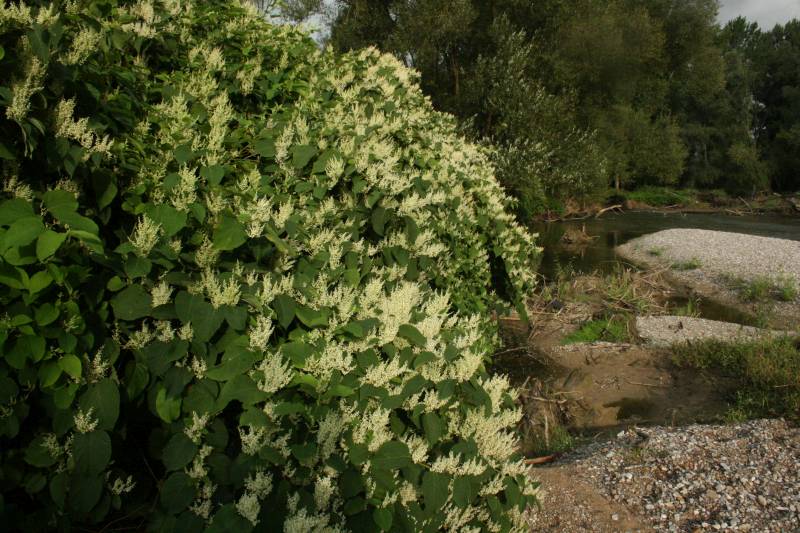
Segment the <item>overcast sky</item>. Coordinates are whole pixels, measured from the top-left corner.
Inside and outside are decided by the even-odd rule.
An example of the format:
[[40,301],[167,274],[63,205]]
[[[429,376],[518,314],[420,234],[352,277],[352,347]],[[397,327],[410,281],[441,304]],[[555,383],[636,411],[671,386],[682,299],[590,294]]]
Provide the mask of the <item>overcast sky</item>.
[[800,18],[800,0],[721,0],[720,21],[724,23],[741,15],[752,21],[758,22],[762,29],[771,29],[776,23],[784,23],[793,18]]

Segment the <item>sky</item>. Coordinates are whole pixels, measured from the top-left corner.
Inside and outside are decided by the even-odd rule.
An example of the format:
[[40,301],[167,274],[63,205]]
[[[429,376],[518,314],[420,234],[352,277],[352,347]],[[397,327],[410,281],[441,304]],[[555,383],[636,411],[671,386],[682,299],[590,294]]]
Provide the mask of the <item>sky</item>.
[[793,18],[800,18],[800,0],[721,0],[720,22],[724,23],[738,16],[743,16],[749,20],[757,22],[762,29],[771,29],[776,23],[784,23]]

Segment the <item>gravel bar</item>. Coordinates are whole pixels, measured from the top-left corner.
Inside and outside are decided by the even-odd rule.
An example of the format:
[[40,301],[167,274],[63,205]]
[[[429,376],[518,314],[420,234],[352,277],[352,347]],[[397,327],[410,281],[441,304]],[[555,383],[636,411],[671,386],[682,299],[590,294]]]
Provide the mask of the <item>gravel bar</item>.
[[636,330],[639,337],[648,345],[658,347],[669,347],[675,344],[708,340],[729,341],[747,341],[767,337],[775,337],[795,335],[791,332],[770,330],[730,323],[699,318],[679,316],[641,316],[636,318]]
[[620,247],[626,249],[635,248],[667,259],[674,263],[686,263],[698,261],[702,270],[712,273],[750,279],[766,276],[771,277],[785,276],[794,278],[795,282],[800,282],[800,241],[782,239],[699,229],[671,229],[643,236]]
[[760,420],[733,425],[714,426],[694,425],[681,428],[652,427],[627,429],[609,442],[591,445],[574,452],[561,460],[576,466],[580,477],[589,480],[606,497],[645,518],[656,531],[683,532],[709,531],[800,532],[800,430],[781,420]]

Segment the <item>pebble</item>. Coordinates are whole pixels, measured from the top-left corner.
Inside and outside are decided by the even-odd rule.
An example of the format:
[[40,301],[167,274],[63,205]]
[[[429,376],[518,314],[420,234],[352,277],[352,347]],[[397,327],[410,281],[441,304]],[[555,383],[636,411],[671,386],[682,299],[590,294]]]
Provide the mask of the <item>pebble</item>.
[[732,425],[695,425],[678,428],[656,427],[634,428],[624,431],[611,441],[593,444],[572,452],[560,459],[577,465],[581,473],[596,486],[605,497],[624,504],[632,511],[646,518],[656,531],[694,532],[705,531],[800,532],[800,430],[781,420],[760,420]]

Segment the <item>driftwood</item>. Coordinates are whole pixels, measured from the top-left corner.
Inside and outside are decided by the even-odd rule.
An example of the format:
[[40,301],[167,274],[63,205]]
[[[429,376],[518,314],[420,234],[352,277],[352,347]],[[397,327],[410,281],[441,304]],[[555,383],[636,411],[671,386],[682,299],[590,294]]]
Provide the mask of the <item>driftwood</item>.
[[616,210],[620,210],[623,208],[622,204],[618,204],[618,205],[611,206],[600,210],[595,214],[595,218],[598,218],[605,213],[609,211]]
[[539,457],[525,460],[525,464],[530,466],[531,465],[539,465],[549,463],[554,461],[560,457],[561,453],[557,453],[547,456]]

